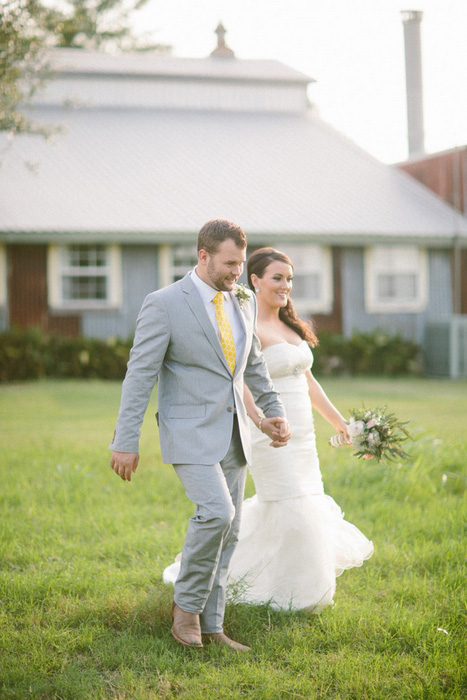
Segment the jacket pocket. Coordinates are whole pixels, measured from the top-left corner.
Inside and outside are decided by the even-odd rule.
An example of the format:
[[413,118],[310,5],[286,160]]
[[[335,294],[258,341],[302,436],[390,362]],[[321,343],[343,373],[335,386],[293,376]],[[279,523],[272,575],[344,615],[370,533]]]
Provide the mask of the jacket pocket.
[[168,414],[169,418],[183,419],[198,418],[205,416],[206,410],[206,406],[198,404],[191,404],[189,405],[173,405],[169,407]]

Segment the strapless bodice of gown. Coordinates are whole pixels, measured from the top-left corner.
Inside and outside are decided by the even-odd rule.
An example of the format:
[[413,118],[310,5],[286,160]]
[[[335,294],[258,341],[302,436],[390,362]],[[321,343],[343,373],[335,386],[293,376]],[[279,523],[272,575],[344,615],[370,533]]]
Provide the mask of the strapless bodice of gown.
[[303,340],[300,344],[280,343],[266,347],[263,351],[272,381],[284,404],[292,435],[287,446],[273,449],[269,446],[270,439],[256,429],[252,429],[252,442],[253,458],[250,470],[254,479],[257,497],[260,502],[285,499],[306,494],[323,494],[323,486],[316,447],[313,416],[306,375],[306,371],[312,367],[313,355],[307,343]]

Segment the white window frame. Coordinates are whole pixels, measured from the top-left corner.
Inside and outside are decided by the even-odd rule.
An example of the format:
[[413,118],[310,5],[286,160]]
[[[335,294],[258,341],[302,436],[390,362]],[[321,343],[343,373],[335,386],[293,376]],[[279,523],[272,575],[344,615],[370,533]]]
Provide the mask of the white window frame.
[[7,304],[7,263],[6,248],[4,244],[0,244],[0,306],[5,307]]
[[51,245],[48,249],[48,263],[47,267],[48,287],[48,304],[51,309],[60,310],[104,310],[120,308],[122,300],[121,248],[117,245],[105,246],[107,255],[107,265],[99,268],[81,268],[81,272],[91,276],[93,271],[98,272],[99,276],[104,275],[107,279],[107,299],[83,299],[71,300],[63,298],[62,279],[65,274],[73,274],[73,268],[68,265],[68,245]]
[[331,314],[333,309],[333,276],[332,251],[330,247],[320,245],[284,242],[278,248],[287,254],[291,259],[294,266],[294,278],[319,273],[321,282],[319,298],[311,300],[306,298],[299,297],[295,294],[293,287],[291,294],[296,311],[302,314]]
[[[370,247],[365,250],[365,303],[366,311],[370,313],[414,313],[423,311],[427,307],[428,295],[428,267],[426,250],[415,246],[395,246],[387,245]],[[405,273],[409,272],[416,275],[417,294],[413,299],[407,298],[383,299],[378,296],[378,275],[382,273],[386,274],[391,271]],[[410,264],[410,258],[417,260],[415,265]],[[384,263],[380,260],[384,259]]]

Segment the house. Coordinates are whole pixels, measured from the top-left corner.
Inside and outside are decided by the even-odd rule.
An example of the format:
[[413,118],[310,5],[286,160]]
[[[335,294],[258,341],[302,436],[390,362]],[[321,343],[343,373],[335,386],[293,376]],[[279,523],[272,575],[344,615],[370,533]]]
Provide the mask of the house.
[[203,60],[152,54],[109,54],[57,48],[52,55],[57,75],[34,101],[34,117],[63,128],[50,143],[31,135],[19,135],[9,144],[1,134],[0,207],[0,328],[38,326],[51,331],[103,338],[131,336],[144,295],[179,278],[196,263],[196,234],[204,222],[215,217],[231,218],[246,230],[250,249],[272,244],[288,253],[295,262],[294,299],[302,315],[313,315],[318,329],[350,334],[354,328],[366,332],[380,327],[422,342],[426,325],[431,318],[453,314],[451,258],[455,247],[467,248],[467,220],[400,169],[382,164],[324,122],[309,105],[307,94],[310,78],[277,61],[237,59],[225,45],[220,32],[218,49]]
[[[455,219],[459,215],[455,212],[461,212],[465,215],[467,208],[467,146],[465,146],[430,154],[423,153],[399,164],[399,168],[409,174],[434,192],[446,202],[452,206],[454,210],[453,215]],[[454,309],[460,314],[467,315],[467,249],[459,245],[458,250],[454,252],[452,260],[453,276],[457,276],[454,268],[458,267],[458,289],[454,291]],[[456,228],[455,221],[452,228]]]
[[[454,378],[467,376],[467,250],[462,243],[460,231],[455,237],[451,259],[451,269],[453,313],[441,315],[437,318],[433,318],[426,324],[423,342],[425,347],[425,366],[428,373],[432,375],[448,376]],[[467,207],[467,146],[431,154],[417,153],[398,166],[402,170],[416,179],[453,207],[453,228],[456,232]]]

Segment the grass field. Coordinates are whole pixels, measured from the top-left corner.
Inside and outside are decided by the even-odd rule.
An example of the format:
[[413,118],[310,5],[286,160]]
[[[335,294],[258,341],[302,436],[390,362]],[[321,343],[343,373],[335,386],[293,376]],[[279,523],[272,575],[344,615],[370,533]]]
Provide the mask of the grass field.
[[1,474],[0,689],[0,699],[121,700],[259,698],[353,699],[357,700],[467,698],[466,588],[467,516],[467,383],[423,380],[328,379],[322,384],[343,413],[362,402],[370,408],[385,402],[402,420],[411,420],[417,441],[408,447],[414,459],[401,465],[386,467],[354,459],[349,450],[332,450],[326,443],[333,429],[317,419],[318,444],[326,490],[342,506],[347,518],[375,542],[375,556],[361,568],[346,572],[338,580],[335,606],[317,616],[300,613],[277,613],[267,608],[229,605],[226,617],[227,633],[253,647],[253,653],[239,656],[215,647],[193,650],[180,647],[170,636],[171,589],[161,583],[161,572],[182,546],[187,519],[193,513],[171,468],[161,464],[152,403],[143,428],[141,463],[131,484],[122,482],[110,469],[108,448],[118,408],[120,385],[112,382],[49,381],[0,387]]

